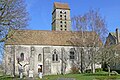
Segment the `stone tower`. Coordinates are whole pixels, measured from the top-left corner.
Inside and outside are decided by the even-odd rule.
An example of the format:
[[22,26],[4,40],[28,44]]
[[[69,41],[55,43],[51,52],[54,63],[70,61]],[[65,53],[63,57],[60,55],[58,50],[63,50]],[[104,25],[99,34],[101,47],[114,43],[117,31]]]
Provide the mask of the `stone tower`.
[[60,3],[56,2],[55,1],[54,6],[52,14],[52,30],[57,31],[70,31],[71,29],[71,23],[70,14],[70,10],[69,5],[65,3]]

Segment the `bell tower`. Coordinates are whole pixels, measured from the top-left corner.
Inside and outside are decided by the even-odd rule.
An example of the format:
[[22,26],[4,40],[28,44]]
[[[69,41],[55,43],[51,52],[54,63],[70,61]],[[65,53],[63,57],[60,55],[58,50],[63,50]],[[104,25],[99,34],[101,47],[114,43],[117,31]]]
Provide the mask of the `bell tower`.
[[54,5],[52,15],[52,30],[55,31],[70,31],[71,29],[71,24],[70,13],[70,9],[68,4],[67,3],[63,3],[55,2]]

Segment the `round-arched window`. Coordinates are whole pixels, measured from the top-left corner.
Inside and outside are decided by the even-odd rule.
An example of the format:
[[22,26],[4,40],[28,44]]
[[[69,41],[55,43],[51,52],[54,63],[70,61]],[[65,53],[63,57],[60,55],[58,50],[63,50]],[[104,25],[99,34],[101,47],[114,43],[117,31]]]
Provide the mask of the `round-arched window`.
[[42,59],[42,55],[40,53],[38,56],[38,61],[40,61],[41,63]]
[[21,61],[24,61],[24,53],[21,53],[20,56],[21,57]]
[[52,61],[58,61],[58,55],[56,50],[54,50],[52,57]]

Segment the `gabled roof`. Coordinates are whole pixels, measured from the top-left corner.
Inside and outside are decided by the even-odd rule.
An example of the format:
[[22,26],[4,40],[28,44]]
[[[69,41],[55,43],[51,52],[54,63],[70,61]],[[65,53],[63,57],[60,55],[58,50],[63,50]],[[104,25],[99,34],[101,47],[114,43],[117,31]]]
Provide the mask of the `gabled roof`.
[[[49,31],[33,30],[15,30],[15,32],[11,38],[7,40],[5,44],[8,45],[47,45],[62,46],[73,46],[73,43],[70,43],[75,41],[77,42],[78,41],[80,42],[81,39],[79,35],[77,35],[78,33],[79,32],[64,31]],[[92,44],[93,41],[92,40],[95,34],[96,36],[96,33],[94,32],[85,32],[88,36],[88,38],[87,38],[85,43],[88,43],[89,41],[89,44]],[[100,44],[101,45],[102,43],[99,38]],[[76,45],[75,43],[74,45]],[[77,36],[77,39],[76,37]]]
[[[118,39],[116,38],[116,33],[114,32],[109,33],[116,39]],[[120,33],[119,33],[119,37],[120,37]],[[119,38],[120,39],[120,38]],[[120,41],[120,40],[119,40]]]
[[55,9],[70,9],[68,4],[66,3],[64,3],[54,2],[54,5]]

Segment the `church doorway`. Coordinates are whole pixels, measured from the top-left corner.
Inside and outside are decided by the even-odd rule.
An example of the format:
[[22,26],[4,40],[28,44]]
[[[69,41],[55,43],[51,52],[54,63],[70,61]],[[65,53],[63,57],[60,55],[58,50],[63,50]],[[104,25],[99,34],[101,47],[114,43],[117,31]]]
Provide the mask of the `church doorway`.
[[39,78],[42,78],[42,65],[38,65],[38,74]]
[[42,73],[42,65],[38,65],[38,73]]

